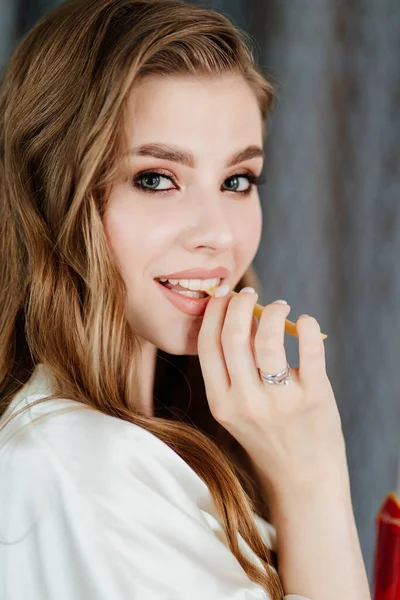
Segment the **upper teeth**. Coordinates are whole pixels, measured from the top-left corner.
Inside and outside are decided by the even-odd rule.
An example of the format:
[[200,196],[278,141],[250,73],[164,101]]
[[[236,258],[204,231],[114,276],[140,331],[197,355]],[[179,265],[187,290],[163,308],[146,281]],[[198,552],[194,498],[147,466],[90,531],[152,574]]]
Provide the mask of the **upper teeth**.
[[203,280],[197,279],[172,279],[160,278],[159,281],[164,282],[168,281],[173,285],[178,285],[178,284],[182,287],[195,291],[206,291],[213,287],[219,286],[220,278],[208,279]]

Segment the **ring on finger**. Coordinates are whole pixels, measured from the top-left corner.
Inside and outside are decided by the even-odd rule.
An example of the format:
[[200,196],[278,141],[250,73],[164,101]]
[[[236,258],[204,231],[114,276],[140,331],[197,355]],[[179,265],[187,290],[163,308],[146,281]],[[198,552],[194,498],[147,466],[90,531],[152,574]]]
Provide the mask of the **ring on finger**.
[[279,373],[275,374],[267,374],[263,372],[260,368],[258,369],[262,380],[268,384],[277,385],[287,385],[292,382],[291,370],[288,362],[285,369]]

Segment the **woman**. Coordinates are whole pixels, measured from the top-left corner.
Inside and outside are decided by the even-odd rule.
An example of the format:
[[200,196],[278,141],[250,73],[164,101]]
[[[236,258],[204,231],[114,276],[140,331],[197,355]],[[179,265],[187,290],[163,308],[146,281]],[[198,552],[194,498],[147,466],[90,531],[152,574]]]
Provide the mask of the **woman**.
[[[21,42],[11,58],[1,88],[1,239],[0,388],[1,397],[0,472],[0,597],[8,600],[81,599],[213,599],[217,600],[370,598],[352,509],[344,442],[335,399],[325,371],[324,349],[317,321],[304,315],[298,321],[300,368],[287,369],[283,338],[289,306],[280,300],[265,307],[259,323],[252,315],[258,293],[231,294],[248,284],[261,235],[261,212],[257,187],[263,164],[264,123],[273,100],[273,89],[256,67],[244,36],[221,14],[174,0],[70,0],[46,16]],[[181,374],[197,394],[188,413],[188,390],[176,391],[169,356],[190,358]],[[198,290],[221,284],[226,295],[211,297]]]

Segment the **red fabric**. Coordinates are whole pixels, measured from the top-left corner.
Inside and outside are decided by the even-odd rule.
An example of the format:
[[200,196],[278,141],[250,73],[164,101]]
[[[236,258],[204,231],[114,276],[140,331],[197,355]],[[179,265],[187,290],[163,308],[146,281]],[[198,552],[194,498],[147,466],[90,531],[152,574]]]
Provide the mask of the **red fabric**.
[[377,541],[375,553],[374,576],[374,600],[400,600],[400,502],[394,493],[390,493],[386,498],[377,516]]

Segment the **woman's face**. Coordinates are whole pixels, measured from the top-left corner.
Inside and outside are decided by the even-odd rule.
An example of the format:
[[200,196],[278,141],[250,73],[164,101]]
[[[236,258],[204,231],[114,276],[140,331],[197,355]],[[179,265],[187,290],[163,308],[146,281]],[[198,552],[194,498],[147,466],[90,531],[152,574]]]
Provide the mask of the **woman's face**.
[[[240,75],[210,79],[154,77],[145,79],[130,96],[125,127],[129,150],[137,150],[122,159],[120,176],[114,185],[104,217],[105,232],[128,290],[127,319],[142,342],[148,342],[167,353],[197,355],[197,339],[203,317],[186,314],[169,301],[154,278],[196,268],[212,269],[222,266],[229,270],[226,280],[233,289],[253,261],[261,239],[262,215],[257,188],[246,179],[246,175],[260,176],[263,164],[263,156],[253,156],[229,167],[232,157],[250,147],[263,148],[263,126],[261,114],[254,93]],[[193,154],[193,165],[148,155],[138,154],[137,149],[147,144],[167,146]]]

